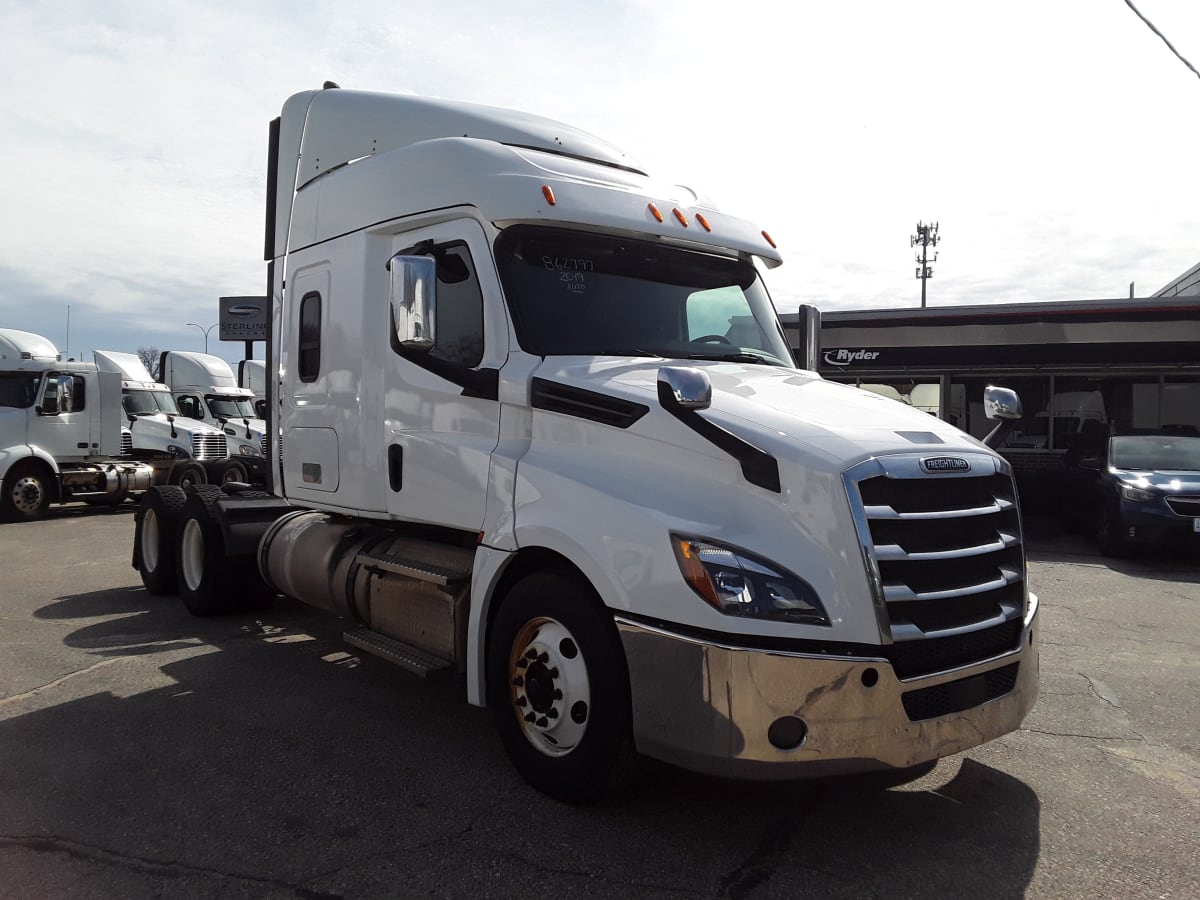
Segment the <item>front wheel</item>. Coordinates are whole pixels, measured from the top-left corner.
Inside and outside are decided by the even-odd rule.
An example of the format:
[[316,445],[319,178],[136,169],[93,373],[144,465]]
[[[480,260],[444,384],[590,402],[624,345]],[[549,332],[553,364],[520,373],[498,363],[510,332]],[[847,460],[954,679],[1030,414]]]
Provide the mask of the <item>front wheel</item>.
[[567,803],[593,802],[628,778],[636,758],[631,737],[630,692],[625,659],[612,618],[592,591],[576,578],[562,571],[533,574],[518,582],[505,597],[493,623],[488,648],[488,702],[507,753],[520,774],[539,791]]
[[14,465],[4,480],[0,500],[0,517],[11,520],[33,520],[42,516],[51,502],[51,484],[45,466],[32,462],[25,462]]
[[171,470],[170,477],[170,483],[183,489],[208,484],[207,473],[203,465],[195,461],[176,462]]

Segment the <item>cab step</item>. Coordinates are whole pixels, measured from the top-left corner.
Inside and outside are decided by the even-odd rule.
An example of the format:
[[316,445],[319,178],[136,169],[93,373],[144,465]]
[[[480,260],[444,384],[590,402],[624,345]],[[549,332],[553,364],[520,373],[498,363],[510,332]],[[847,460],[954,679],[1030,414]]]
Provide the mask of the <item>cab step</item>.
[[389,661],[423,678],[452,669],[452,663],[416,647],[367,629],[361,628],[343,633],[343,638],[346,643]]
[[407,539],[393,542],[387,553],[375,554],[362,553],[357,557],[360,564],[384,572],[401,575],[442,586],[469,579],[472,571],[475,553],[474,549],[468,549],[427,541]]

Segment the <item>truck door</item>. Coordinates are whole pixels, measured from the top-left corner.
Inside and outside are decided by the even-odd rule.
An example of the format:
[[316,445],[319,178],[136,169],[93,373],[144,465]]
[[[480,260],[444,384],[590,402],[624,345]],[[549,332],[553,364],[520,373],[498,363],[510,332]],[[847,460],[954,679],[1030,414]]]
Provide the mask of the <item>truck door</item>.
[[49,372],[43,381],[37,400],[37,413],[31,422],[29,442],[33,445],[39,446],[57,460],[85,457],[99,451],[92,448],[92,440],[99,441],[99,436],[92,437],[90,402],[94,399],[87,396],[84,376],[76,374]]
[[431,350],[416,353],[399,346],[390,309],[380,326],[389,328],[391,349],[385,374],[383,447],[388,466],[387,511],[395,516],[474,531],[483,526],[491,455],[498,441],[500,407],[497,396],[498,370],[507,356],[507,321],[491,252],[481,226],[472,220],[459,220],[397,236],[392,254],[433,256],[437,264],[435,344]]

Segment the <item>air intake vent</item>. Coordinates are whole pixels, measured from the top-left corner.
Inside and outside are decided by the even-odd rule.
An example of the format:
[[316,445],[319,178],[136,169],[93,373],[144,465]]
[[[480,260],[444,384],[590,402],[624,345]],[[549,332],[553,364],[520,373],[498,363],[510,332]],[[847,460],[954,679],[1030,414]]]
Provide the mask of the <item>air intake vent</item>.
[[532,384],[532,407],[585,419],[620,428],[628,428],[649,411],[648,406],[608,395],[558,383],[535,377]]
[[[983,454],[964,454],[965,469],[931,472],[920,454],[873,459],[854,468],[844,476],[867,563],[876,587],[878,612],[893,641],[899,677],[909,677],[971,663],[1017,648],[1027,595],[1020,517],[1015,485],[1005,462]],[[931,652],[908,642],[927,642]]]
[[130,431],[123,430],[121,434],[121,443],[120,456],[131,456],[133,449],[132,435]]

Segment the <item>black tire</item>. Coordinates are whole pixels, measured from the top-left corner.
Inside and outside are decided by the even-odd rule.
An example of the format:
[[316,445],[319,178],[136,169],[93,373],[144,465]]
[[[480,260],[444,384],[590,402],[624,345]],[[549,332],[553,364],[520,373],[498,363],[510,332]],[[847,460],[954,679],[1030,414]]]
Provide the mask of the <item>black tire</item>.
[[204,485],[208,483],[207,473],[203,465],[195,461],[176,462],[170,473],[170,484],[185,489],[199,485]]
[[224,541],[214,507],[216,499],[225,495],[218,486],[202,485],[193,489],[183,506],[177,531],[176,552],[178,561],[176,574],[177,590],[186,608],[194,616],[205,617],[264,608],[274,600],[274,594],[261,579],[253,556],[231,558],[226,555]]
[[611,616],[587,584],[567,572],[552,571],[530,575],[518,582],[504,597],[491,628],[488,645],[487,670],[488,702],[503,744],[517,771],[534,787],[557,800],[572,804],[596,801],[628,780],[637,759],[631,736],[630,691],[625,657]]
[[172,595],[176,589],[176,531],[179,518],[187,497],[180,487],[167,485],[153,487],[142,496],[140,506],[135,518],[135,565],[148,592],[157,595]]
[[250,475],[249,468],[243,461],[236,459],[229,459],[224,465],[221,471],[220,478],[220,484],[235,483],[250,483]]
[[1121,535],[1121,528],[1119,516],[1109,505],[1104,505],[1100,509],[1096,525],[1096,539],[1100,552],[1104,555],[1110,557],[1121,557],[1127,552],[1127,546]]
[[4,478],[0,498],[0,518],[12,521],[28,521],[38,519],[44,514],[52,499],[53,482],[51,472],[45,464],[33,461],[24,461],[13,466]]

